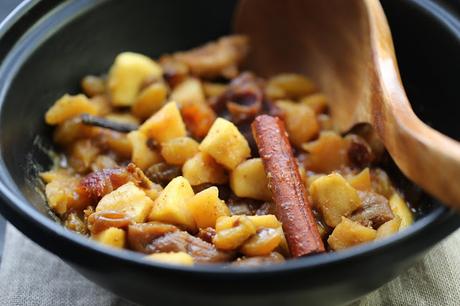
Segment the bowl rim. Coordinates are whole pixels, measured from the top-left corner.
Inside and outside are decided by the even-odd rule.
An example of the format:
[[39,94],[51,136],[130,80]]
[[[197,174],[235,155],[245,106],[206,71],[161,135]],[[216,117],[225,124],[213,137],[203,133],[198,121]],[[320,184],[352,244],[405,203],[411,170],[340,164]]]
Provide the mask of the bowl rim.
[[[145,255],[127,250],[118,250],[103,246],[96,242],[68,230],[58,223],[45,216],[33,207],[22,195],[10,175],[3,159],[0,147],[0,195],[4,201],[0,205],[0,211],[6,215],[7,219],[27,235],[31,239],[55,254],[57,250],[40,242],[38,237],[30,232],[35,231],[41,235],[49,235],[53,239],[69,242],[71,247],[75,249],[82,249],[94,255],[127,262],[139,266],[144,269],[151,269],[191,273],[239,275],[263,277],[264,275],[282,272],[305,270],[350,261],[363,256],[369,256],[376,252],[386,252],[405,243],[440,222],[447,222],[452,219],[457,219],[454,228],[460,227],[460,218],[449,209],[443,206],[436,207],[433,211],[419,219],[410,227],[386,239],[355,247],[339,252],[320,254],[294,260],[288,260],[284,263],[273,265],[264,265],[256,268],[238,267],[229,268],[222,265],[198,265],[191,267],[178,266],[159,263],[143,259]],[[32,32],[37,32],[40,27],[47,27],[42,23],[38,24],[32,23],[33,27],[20,35],[18,40],[11,43],[11,50],[7,50],[7,55],[0,64],[0,107],[2,107],[16,68],[20,67],[33,51],[25,52],[24,45],[28,40],[38,38],[33,38]],[[106,1],[101,1],[96,4],[89,0],[79,1],[72,0],[68,1],[57,0],[50,4],[51,11],[39,12],[35,19],[38,21],[51,16],[56,17],[58,12],[64,17],[78,9],[92,7]],[[460,29],[459,22],[439,5],[428,1],[414,0],[411,5],[416,5],[427,13],[430,13],[446,26],[460,40]],[[26,0],[10,13],[0,25],[0,44],[3,37],[13,29],[14,25],[29,14],[41,2],[37,0]],[[65,257],[72,262],[79,262],[76,258]],[[21,51],[24,60],[20,61],[17,56]],[[12,63],[12,52],[16,50],[14,58],[16,62]],[[38,32],[42,35],[50,32]],[[454,229],[450,229],[446,235]]]

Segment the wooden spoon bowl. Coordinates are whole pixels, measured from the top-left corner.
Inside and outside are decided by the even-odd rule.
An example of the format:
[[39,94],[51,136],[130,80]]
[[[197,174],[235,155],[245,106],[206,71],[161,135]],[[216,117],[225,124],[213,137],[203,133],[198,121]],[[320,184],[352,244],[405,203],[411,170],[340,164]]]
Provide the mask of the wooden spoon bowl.
[[434,130],[426,125],[414,114],[402,85],[396,59],[390,30],[382,8],[378,0],[330,0],[326,1],[306,0],[242,0],[236,13],[235,26],[236,31],[248,35],[251,40],[251,51],[248,61],[248,66],[262,75],[267,76],[282,72],[296,72],[306,74],[318,83],[328,98],[334,123],[337,130],[345,132],[358,123],[368,123],[372,125],[395,162],[405,175],[435,197],[454,208],[460,208],[460,187],[457,182],[460,177],[460,143]]

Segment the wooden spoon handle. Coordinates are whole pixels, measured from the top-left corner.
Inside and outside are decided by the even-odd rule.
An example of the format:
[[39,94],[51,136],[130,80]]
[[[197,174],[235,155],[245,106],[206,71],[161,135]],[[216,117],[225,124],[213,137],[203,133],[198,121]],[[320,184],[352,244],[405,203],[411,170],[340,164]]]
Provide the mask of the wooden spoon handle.
[[377,0],[365,0],[370,17],[370,26],[374,51],[373,55],[375,67],[375,80],[378,80],[374,86],[373,91],[378,93],[373,96],[370,107],[369,120],[372,124],[381,138],[390,154],[403,173],[424,189],[445,203],[460,210],[460,143],[438,132],[424,124],[413,112],[401,82],[396,60],[390,31],[382,9]]

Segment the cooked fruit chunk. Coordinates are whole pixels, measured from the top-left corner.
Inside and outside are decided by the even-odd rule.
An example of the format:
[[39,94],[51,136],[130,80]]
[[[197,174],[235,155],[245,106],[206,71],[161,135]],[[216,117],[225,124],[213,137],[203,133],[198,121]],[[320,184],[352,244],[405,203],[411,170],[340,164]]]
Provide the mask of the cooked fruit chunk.
[[93,115],[97,113],[97,107],[91,103],[87,97],[81,94],[73,96],[66,94],[54,103],[54,105],[46,112],[45,116],[45,120],[47,124],[54,125],[62,123],[67,120],[82,114],[88,114]]
[[390,196],[389,202],[391,209],[395,215],[400,217],[401,219],[400,230],[405,228],[409,226],[413,223],[414,219],[413,215],[407,204],[399,194],[395,192],[391,197]]
[[218,118],[213,124],[207,135],[200,145],[200,150],[212,156],[218,163],[223,165],[229,169],[234,169],[239,164],[245,160],[250,156],[250,149],[247,141],[232,122],[221,118]]
[[186,161],[194,156],[198,151],[199,144],[193,139],[189,137],[177,137],[169,140],[161,144],[161,153],[163,157],[168,164],[179,165],[183,165]]
[[224,216],[229,216],[230,212],[225,202],[218,198],[218,188],[213,186],[206,189],[198,193],[194,196],[188,201],[188,205],[196,224],[200,228],[215,227],[216,221],[219,217]]
[[399,216],[395,216],[392,220],[388,221],[380,226],[377,230],[377,231],[376,239],[382,239],[393,235],[394,234],[398,232],[401,224],[401,219]]
[[356,222],[360,223],[365,226],[371,227],[375,229],[379,228],[382,224],[394,218],[394,216],[386,198],[378,194],[371,192],[363,192],[359,191],[358,194],[361,200],[362,207],[353,212],[353,213],[350,217],[350,219]]
[[144,81],[148,79],[161,78],[162,74],[162,70],[160,66],[150,58],[140,54],[129,52],[120,53],[116,58],[115,61],[110,70],[108,78],[108,89],[111,97],[112,105],[120,107],[132,105]]
[[346,140],[336,133],[331,131],[325,131],[320,133],[319,139],[309,143],[303,144],[302,147],[305,151],[309,152],[308,158],[306,161],[306,168],[309,170],[320,173],[328,173],[341,167],[347,164],[347,154],[348,144]]
[[369,168],[366,168],[359,173],[355,175],[350,177],[347,179],[351,186],[358,190],[363,191],[370,191],[372,188],[370,173]]
[[46,185],[45,190],[46,197],[48,201],[48,204],[53,211],[60,215],[62,215],[72,208],[80,208],[80,200],[76,190],[78,186],[80,181],[79,177],[61,175],[63,176],[56,176],[51,182]]
[[270,79],[267,86],[267,90],[271,91],[272,93],[277,92],[278,98],[282,98],[297,99],[310,94],[316,91],[316,88],[313,82],[309,79],[302,75],[291,73],[282,73],[284,74],[279,74]]
[[327,225],[334,227],[341,222],[341,217],[350,215],[352,212],[361,207],[361,201],[356,190],[339,174],[333,172],[332,174],[325,176],[319,178],[312,183],[310,187],[310,194],[314,204],[320,211]]
[[196,225],[188,203],[188,202],[194,195],[193,190],[188,181],[183,177],[180,176],[175,178],[168,184],[155,201],[151,212],[148,219],[151,221],[156,221],[178,225],[192,231],[196,229]]
[[183,106],[189,103],[205,103],[205,98],[202,86],[200,80],[194,78],[190,78],[177,85],[171,93],[170,99],[176,101],[179,106]]
[[260,158],[254,158],[245,161],[237,166],[232,172],[230,176],[230,185],[234,193],[239,197],[243,197],[261,200],[271,200],[271,193],[268,188],[268,182],[262,161]]
[[185,162],[182,168],[182,172],[184,176],[193,186],[200,185],[205,183],[220,184],[227,182],[228,178],[224,168],[215,161],[212,157],[205,153],[199,152],[193,157]]
[[298,104],[287,100],[277,101],[276,105],[281,109],[286,127],[289,137],[289,139],[294,146],[299,147],[306,142],[309,141],[318,134],[319,130],[319,125],[317,121],[315,112],[308,106],[303,104]]
[[124,248],[125,242],[125,231],[121,229],[113,227],[111,227],[97,234],[92,236],[92,238],[102,244],[116,248]]
[[152,208],[153,202],[150,198],[146,196],[145,192],[138,187],[132,182],[128,182],[105,196],[101,199],[96,207],[96,212],[103,211],[120,211],[132,218],[132,220],[139,223],[144,222],[147,216]]
[[78,140],[71,145],[69,160],[69,162],[73,169],[80,173],[85,173],[90,167],[92,163],[96,158],[100,151],[98,147],[93,144],[90,139],[82,139]]
[[145,133],[148,137],[153,139],[159,143],[165,142],[173,138],[182,137],[186,136],[186,131],[185,126],[179,111],[175,102],[169,102],[147,120],[140,126],[139,131]]
[[216,225],[216,229],[217,233],[213,239],[213,243],[218,249],[225,250],[235,250],[241,245],[250,237],[256,233],[256,227],[248,217],[244,216],[237,216],[232,224],[231,228],[224,229],[218,224],[221,222],[227,223],[227,217],[222,217],[218,219]]
[[320,114],[326,111],[327,107],[327,99],[325,95],[320,93],[309,95],[300,100],[300,103],[308,106],[313,110],[314,110],[316,114]]
[[137,97],[131,109],[133,114],[138,117],[144,119],[149,117],[161,108],[165,102],[167,96],[168,90],[165,84],[161,82],[156,82],[143,89]]
[[103,78],[95,76],[89,75],[84,77],[81,81],[81,86],[83,91],[87,96],[91,97],[104,94],[105,90],[105,81]]
[[281,236],[280,232],[275,229],[270,228],[266,228],[257,231],[257,233],[244,243],[240,250],[244,254],[248,256],[264,256],[269,254],[279,246],[282,240],[282,236]]
[[127,136],[130,142],[132,147],[131,161],[144,171],[154,164],[159,163],[162,159],[160,153],[155,150],[148,145],[149,140],[147,136],[143,133],[139,131],[131,131]]
[[376,238],[376,230],[364,226],[356,222],[354,222],[344,217],[343,216],[341,222],[337,225],[332,233],[327,240],[330,247],[334,250],[339,250],[354,246],[360,244],[372,241]]
[[166,252],[185,252],[192,256],[195,263],[199,264],[204,263],[216,263],[229,261],[232,257],[231,253],[224,252],[217,250],[214,245],[192,235],[184,231],[174,231],[166,234],[155,239],[147,246],[147,250],[151,253]]
[[160,262],[170,264],[177,265],[192,266],[194,262],[193,257],[188,254],[184,252],[171,252],[169,253],[157,253],[151,254],[145,257],[146,259]]

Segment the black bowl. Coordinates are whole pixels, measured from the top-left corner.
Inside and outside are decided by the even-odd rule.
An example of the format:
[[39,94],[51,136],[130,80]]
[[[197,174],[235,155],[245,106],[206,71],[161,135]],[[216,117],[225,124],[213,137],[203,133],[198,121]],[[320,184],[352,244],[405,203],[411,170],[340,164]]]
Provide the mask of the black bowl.
[[[0,26],[0,56],[3,60],[0,67],[0,172],[1,178],[0,189],[4,202],[0,207],[1,213],[26,235],[46,249],[56,254],[92,281],[128,299],[145,304],[162,303],[268,305],[288,304],[331,305],[350,301],[377,288],[403,271],[432,246],[460,226],[460,218],[428,196],[422,199],[431,208],[408,229],[389,239],[340,252],[293,260],[281,265],[259,267],[251,270],[201,266],[192,268],[174,267],[144,261],[139,254],[106,248],[67,230],[54,221],[40,192],[36,173],[50,165],[47,151],[51,146],[50,129],[44,125],[43,115],[54,100],[66,92],[77,93],[79,80],[84,74],[105,72],[117,53],[127,50],[139,52],[154,56],[175,50],[190,48],[229,32],[234,1],[181,1],[177,0],[151,1],[59,1],[26,1]],[[458,112],[460,94],[456,86],[456,75],[460,66],[460,33],[458,22],[444,10],[430,2],[420,1],[388,0],[384,5],[392,26],[404,81],[411,99],[418,113],[436,127],[455,138],[459,137],[454,114]],[[441,98],[443,103],[441,108],[438,102]]]

